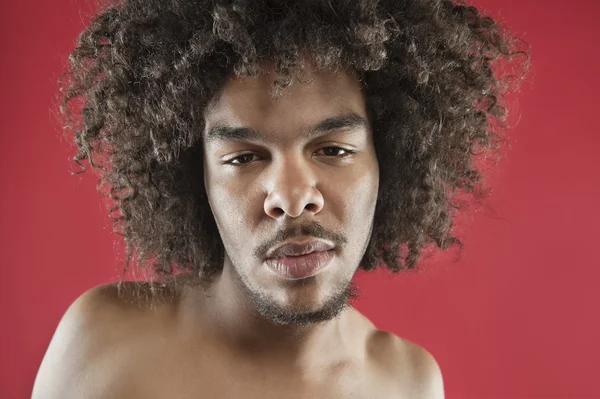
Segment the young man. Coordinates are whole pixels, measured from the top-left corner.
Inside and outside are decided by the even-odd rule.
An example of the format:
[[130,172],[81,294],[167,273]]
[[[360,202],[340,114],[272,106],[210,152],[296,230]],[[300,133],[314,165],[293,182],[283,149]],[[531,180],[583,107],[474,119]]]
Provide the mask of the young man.
[[[433,243],[443,248],[460,241],[450,235],[453,214],[450,200],[456,190],[472,191],[481,176],[471,163],[473,154],[479,148],[495,148],[496,126],[503,121],[502,84],[489,69],[491,61],[514,53],[510,38],[473,8],[439,0],[336,2],[129,0],[102,11],[84,33],[72,55],[63,108],[76,134],[77,162],[86,159],[99,170],[114,202],[115,228],[128,242],[128,261],[134,257],[155,275],[146,283],[123,282],[97,287],[80,296],[65,313],[51,342],[34,384],[34,398],[444,398],[442,374],[433,356],[418,345],[377,328],[348,303],[358,293],[351,280],[357,269],[372,270],[382,263],[394,272],[415,266],[422,246]],[[80,117],[70,104],[81,97]]]

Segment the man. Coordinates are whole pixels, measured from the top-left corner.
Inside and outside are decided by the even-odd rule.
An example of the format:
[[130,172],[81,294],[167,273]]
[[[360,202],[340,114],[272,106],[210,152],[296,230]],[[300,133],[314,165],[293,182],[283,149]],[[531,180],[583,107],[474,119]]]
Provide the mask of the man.
[[[451,194],[458,189],[470,192],[481,176],[471,165],[473,150],[492,146],[495,135],[492,125],[503,120],[502,85],[489,68],[491,59],[512,54],[510,39],[474,9],[444,1],[319,2],[226,2],[130,0],[102,11],[82,36],[72,56],[65,93],[65,115],[78,115],[69,106],[75,98],[85,99],[79,126],[73,122],[78,150],[75,161],[86,159],[99,170],[113,200],[116,228],[128,244],[128,262],[133,257],[154,274],[146,283],[123,282],[94,288],[77,299],[63,316],[40,368],[32,394],[37,398],[444,398],[440,366],[428,351],[391,333],[380,330],[348,304],[358,293],[351,279],[359,267],[370,271],[382,263],[394,272],[415,266],[422,246],[432,242],[443,248],[459,241],[449,234],[452,224]],[[403,263],[403,244],[408,250]]]

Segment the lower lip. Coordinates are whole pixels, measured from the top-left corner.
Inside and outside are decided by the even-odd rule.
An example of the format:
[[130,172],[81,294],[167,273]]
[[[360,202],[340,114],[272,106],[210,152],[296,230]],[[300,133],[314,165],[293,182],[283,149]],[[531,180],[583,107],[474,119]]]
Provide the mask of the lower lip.
[[305,255],[266,259],[266,263],[269,268],[282,277],[290,279],[298,279],[307,278],[313,276],[323,269],[331,260],[334,256],[333,250],[326,251],[313,252]]

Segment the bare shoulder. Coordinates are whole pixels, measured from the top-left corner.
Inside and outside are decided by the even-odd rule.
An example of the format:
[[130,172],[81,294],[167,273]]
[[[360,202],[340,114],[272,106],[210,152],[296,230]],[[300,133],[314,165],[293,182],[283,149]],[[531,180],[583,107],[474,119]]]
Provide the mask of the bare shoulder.
[[397,386],[404,396],[412,398],[443,399],[444,395],[443,379],[440,366],[432,354],[420,345],[387,331],[374,330],[368,342],[369,352],[377,366],[386,373],[388,378],[397,382]]
[[118,380],[119,364],[125,364],[119,360],[127,356],[127,349],[136,332],[140,334],[140,326],[152,319],[149,314],[164,312],[155,302],[153,306],[145,286],[135,283],[113,283],[95,287],[82,294],[67,309],[57,326],[41,364],[34,385],[32,399],[42,398],[46,399],[79,397],[118,398],[123,394],[118,392],[120,388],[111,382]]

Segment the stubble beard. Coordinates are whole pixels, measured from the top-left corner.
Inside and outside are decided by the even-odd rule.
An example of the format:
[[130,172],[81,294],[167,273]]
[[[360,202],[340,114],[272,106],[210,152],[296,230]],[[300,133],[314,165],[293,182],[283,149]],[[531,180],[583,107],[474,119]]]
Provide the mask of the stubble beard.
[[[275,324],[281,325],[308,326],[312,324],[330,321],[338,316],[347,308],[351,305],[351,302],[359,297],[359,289],[351,278],[347,280],[342,284],[334,289],[321,306],[316,310],[310,303],[305,306],[290,306],[282,305],[275,300],[273,296],[252,288],[251,284],[242,276],[236,270],[236,274],[241,285],[251,299],[257,312],[263,317]],[[315,277],[298,280],[290,280],[286,283],[291,289],[298,288],[305,285],[314,284]]]

